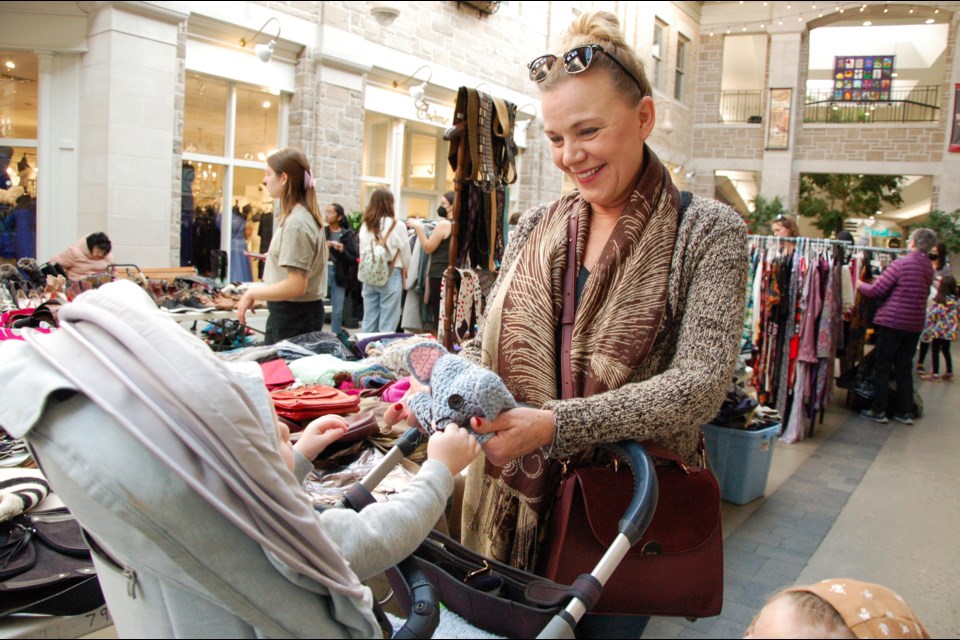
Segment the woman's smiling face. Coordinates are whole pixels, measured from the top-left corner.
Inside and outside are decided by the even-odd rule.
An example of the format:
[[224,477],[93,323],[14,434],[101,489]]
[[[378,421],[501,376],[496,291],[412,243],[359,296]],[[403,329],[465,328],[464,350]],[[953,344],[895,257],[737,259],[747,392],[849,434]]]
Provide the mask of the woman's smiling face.
[[631,106],[618,94],[608,74],[598,69],[572,77],[542,94],[542,105],[545,133],[551,144],[553,163],[572,179],[583,196],[594,208],[602,212],[619,213],[628,200],[639,177],[643,164],[644,142],[654,127],[655,113],[652,98],[646,97],[637,106]]

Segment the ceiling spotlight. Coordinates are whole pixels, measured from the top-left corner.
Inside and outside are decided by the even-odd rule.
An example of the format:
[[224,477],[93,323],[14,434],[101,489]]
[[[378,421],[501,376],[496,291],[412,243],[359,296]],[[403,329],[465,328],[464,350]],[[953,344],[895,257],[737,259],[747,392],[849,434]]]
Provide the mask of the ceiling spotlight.
[[863,23],[863,26],[868,27],[872,25],[872,22],[868,20]]
[[281,32],[280,23],[276,17],[270,17],[250,39],[242,38],[240,40],[241,47],[246,47],[247,43],[254,40],[257,36],[261,34],[268,24],[272,21],[277,22],[278,28],[278,34],[267,44],[257,44],[254,48],[254,52],[258,59],[265,63],[269,62],[271,59]]
[[929,18],[925,20],[925,24],[932,24],[936,21],[932,18]]
[[5,63],[6,68],[12,70],[16,68],[16,66],[15,62],[11,59],[12,60],[7,60]]
[[268,109],[271,107],[271,103],[269,100],[265,100],[262,104],[262,106],[264,109]]

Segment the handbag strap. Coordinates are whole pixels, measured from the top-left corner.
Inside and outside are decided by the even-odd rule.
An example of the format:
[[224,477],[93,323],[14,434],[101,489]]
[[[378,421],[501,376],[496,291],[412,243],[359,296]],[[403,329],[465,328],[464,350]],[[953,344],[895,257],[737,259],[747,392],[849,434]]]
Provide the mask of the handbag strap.
[[571,352],[572,338],[576,309],[575,301],[576,279],[576,239],[578,227],[579,214],[572,214],[569,219],[568,228],[567,265],[564,277],[563,302],[561,321],[561,351],[560,355],[561,367],[561,385],[562,399],[570,399],[575,397],[571,359]]

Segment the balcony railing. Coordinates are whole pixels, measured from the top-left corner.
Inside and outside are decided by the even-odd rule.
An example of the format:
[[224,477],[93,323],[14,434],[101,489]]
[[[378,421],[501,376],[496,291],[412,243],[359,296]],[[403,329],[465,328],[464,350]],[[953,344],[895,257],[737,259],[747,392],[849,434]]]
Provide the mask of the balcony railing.
[[859,124],[905,122],[933,122],[938,120],[942,87],[937,85],[891,90],[890,100],[880,101],[847,101],[835,100],[833,90],[808,91],[805,104],[804,121],[808,123],[826,123]]
[[762,121],[762,91],[721,91],[719,123],[741,123],[753,122],[758,123]]

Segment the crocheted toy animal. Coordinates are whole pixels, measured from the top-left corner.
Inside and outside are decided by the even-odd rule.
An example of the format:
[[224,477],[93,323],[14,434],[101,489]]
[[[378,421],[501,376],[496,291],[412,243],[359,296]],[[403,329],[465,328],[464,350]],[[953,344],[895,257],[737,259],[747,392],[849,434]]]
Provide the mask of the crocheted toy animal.
[[[470,418],[475,416],[492,420],[503,411],[517,406],[515,399],[498,376],[485,368],[451,354],[440,343],[426,342],[411,347],[405,355],[409,369],[416,380],[431,387],[430,393],[420,392],[408,398],[407,404],[419,421],[429,433],[443,429],[451,422],[470,430]],[[478,442],[482,444],[495,434],[474,434]]]

